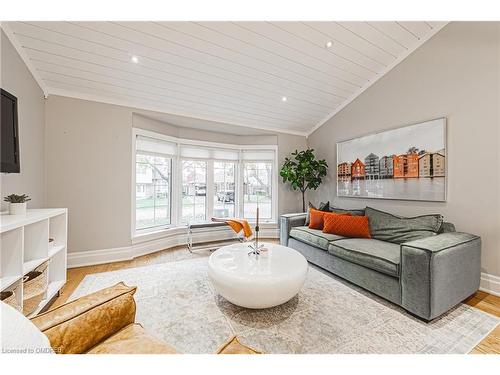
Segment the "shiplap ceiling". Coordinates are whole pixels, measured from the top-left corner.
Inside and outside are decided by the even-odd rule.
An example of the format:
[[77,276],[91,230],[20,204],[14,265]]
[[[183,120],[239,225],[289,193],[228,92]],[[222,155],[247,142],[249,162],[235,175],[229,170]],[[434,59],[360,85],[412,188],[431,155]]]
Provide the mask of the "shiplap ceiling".
[[323,123],[442,28],[445,22],[9,22],[4,28],[46,94],[53,94],[94,100],[195,118],[275,131],[306,135]]

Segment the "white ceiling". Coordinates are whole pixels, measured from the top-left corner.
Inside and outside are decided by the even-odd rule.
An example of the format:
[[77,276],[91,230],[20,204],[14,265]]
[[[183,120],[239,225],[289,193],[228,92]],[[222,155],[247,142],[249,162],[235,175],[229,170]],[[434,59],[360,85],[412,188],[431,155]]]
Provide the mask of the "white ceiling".
[[[54,94],[94,100],[201,119],[268,130],[307,135],[336,113],[443,27],[445,22],[9,22],[4,28],[46,94]],[[139,63],[132,63],[132,56],[137,56]],[[325,47],[330,40],[333,46]]]

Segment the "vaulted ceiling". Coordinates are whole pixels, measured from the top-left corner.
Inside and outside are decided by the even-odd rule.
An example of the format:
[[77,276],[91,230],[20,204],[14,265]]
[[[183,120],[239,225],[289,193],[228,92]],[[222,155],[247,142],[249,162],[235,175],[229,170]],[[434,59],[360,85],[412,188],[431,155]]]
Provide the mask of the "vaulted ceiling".
[[54,94],[100,101],[219,122],[298,134],[307,134],[327,120],[442,28],[445,22],[8,22],[5,30],[47,95]]

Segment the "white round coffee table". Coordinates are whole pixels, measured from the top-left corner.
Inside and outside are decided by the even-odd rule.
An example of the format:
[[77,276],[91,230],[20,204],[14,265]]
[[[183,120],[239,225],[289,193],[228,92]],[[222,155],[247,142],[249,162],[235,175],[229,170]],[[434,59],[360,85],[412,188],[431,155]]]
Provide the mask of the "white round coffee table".
[[303,285],[307,274],[308,264],[304,256],[295,250],[284,246],[273,244],[264,244],[269,250],[267,257],[262,256],[248,255],[249,249],[248,244],[234,244],[219,248],[210,256],[208,264],[208,275],[218,293],[233,304],[247,308],[258,309],[273,307],[285,303],[297,294]]

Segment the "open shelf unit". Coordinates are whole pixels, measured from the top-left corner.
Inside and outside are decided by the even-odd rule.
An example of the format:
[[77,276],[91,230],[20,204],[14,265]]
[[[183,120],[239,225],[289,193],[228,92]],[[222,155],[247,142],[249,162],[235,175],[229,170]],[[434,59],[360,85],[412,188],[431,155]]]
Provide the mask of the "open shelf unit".
[[[49,260],[48,271],[48,287],[43,299],[34,312],[28,316],[32,317],[39,313],[54,296],[59,292],[66,282],[67,256],[67,209],[34,209],[28,210],[26,215],[15,215],[1,214],[0,219],[0,291],[14,291],[19,305],[22,306],[23,294],[23,276]],[[49,244],[49,238],[53,240]]]

